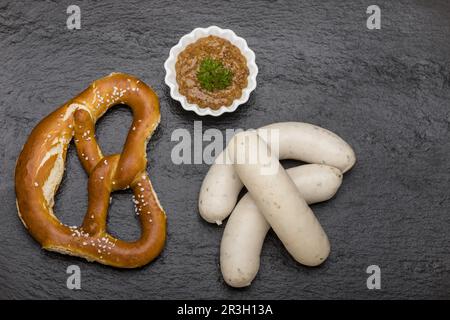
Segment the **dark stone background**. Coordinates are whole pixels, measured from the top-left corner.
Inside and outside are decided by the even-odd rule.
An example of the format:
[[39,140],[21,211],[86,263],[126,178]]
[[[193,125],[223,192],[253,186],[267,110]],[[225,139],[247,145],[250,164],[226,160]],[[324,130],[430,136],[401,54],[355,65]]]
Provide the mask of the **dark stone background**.
[[[168,298],[283,299],[348,298],[450,298],[450,160],[449,128],[450,124],[450,3],[446,1],[223,1],[188,2],[184,1],[10,1],[0,0],[0,199],[0,298],[119,298],[164,299]],[[46,115],[82,90],[92,81],[114,71],[128,72],[137,76],[154,88],[160,97],[162,122],[148,146],[149,173],[168,216],[168,238],[165,249],[156,261],[139,270],[120,270],[41,250],[21,224],[16,213],[13,176],[16,159],[32,128]],[[335,199],[313,207],[332,243],[331,256],[320,268],[307,268],[293,261],[272,232],[264,245],[260,272],[251,287],[241,290],[232,289],[223,282],[218,264],[219,246],[223,228],[205,223],[199,216],[197,208],[198,190],[209,165],[173,165],[170,159],[172,131],[180,127],[193,131],[193,120],[203,120],[203,128],[250,128],[280,121],[305,121],[325,127],[339,134],[354,147],[358,160]],[[232,29],[244,38],[255,52],[259,68],[258,85],[249,102],[234,113],[215,118],[202,118],[184,110],[170,98],[164,79],[163,64],[171,47],[195,27],[214,25]],[[72,148],[69,153],[64,181],[57,196],[56,212],[64,223],[80,224],[87,205],[87,178]],[[97,131],[105,154],[120,151],[131,120],[131,113],[125,108],[115,108],[98,123]],[[113,234],[128,239],[139,237],[139,228],[128,191],[115,194],[108,224]],[[366,8],[374,2],[382,8],[382,29],[370,31],[366,28]],[[66,9],[69,4],[79,4],[82,15],[82,30],[66,30]],[[382,271],[382,290],[372,291],[366,288],[366,266],[378,264]],[[82,273],[82,290],[72,291],[66,288],[66,267],[72,264],[80,266]]]

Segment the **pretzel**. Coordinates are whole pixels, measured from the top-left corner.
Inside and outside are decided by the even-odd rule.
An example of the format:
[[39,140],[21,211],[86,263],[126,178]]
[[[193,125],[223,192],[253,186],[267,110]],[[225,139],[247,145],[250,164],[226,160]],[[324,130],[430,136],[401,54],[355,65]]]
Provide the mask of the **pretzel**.
[[[34,128],[25,144],[17,162],[15,177],[18,214],[24,225],[32,236],[41,244],[44,249],[81,257],[104,264],[122,268],[133,268],[143,266],[156,258],[163,248],[166,235],[166,217],[146,172],[146,144],[159,123],[160,115],[158,98],[154,91],[141,81],[126,74],[113,73],[108,76],[95,81],[84,91],[63,105],[44,119]],[[88,205],[87,212],[80,227],[63,225],[53,213],[54,197],[63,175],[67,150],[73,137],[79,158],[89,177],[88,186]],[[107,232],[106,223],[111,192],[132,188],[136,212],[140,216],[141,236],[139,240],[131,242],[123,241],[114,237]],[[117,104],[127,104],[133,111],[133,121],[121,154],[103,155],[95,137],[95,123],[107,110]]]

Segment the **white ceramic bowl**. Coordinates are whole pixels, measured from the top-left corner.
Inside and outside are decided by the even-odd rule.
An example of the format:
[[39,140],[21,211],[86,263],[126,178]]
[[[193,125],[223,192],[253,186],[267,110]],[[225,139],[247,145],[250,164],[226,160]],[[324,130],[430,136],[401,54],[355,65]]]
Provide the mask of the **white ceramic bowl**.
[[[201,116],[207,115],[216,116],[222,115],[223,113],[235,111],[239,105],[243,104],[248,101],[250,93],[256,88],[256,78],[258,70],[255,60],[255,54],[248,46],[246,41],[242,38],[237,36],[231,29],[222,29],[216,26],[211,26],[207,28],[196,28],[190,33],[182,37],[176,46],[171,48],[169,56],[164,65],[166,71],[165,82],[170,88],[170,93],[172,98],[180,102],[182,106],[185,110],[193,111]],[[228,106],[223,106],[219,109],[215,110],[208,108],[201,108],[196,104],[192,104],[187,101],[186,97],[180,94],[176,77],[175,65],[177,60],[178,54],[184,50],[186,46],[200,39],[210,35],[217,36],[227,40],[240,49],[241,53],[246,59],[249,72],[247,87],[242,90],[242,94],[240,98],[234,100],[232,104]]]

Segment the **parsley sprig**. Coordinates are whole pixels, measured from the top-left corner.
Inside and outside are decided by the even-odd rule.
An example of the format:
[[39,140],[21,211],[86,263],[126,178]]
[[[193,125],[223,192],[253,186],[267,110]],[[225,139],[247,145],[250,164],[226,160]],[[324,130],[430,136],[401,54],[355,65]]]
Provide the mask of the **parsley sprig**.
[[228,87],[231,83],[233,75],[232,71],[224,66],[221,61],[211,58],[206,58],[200,63],[200,67],[197,73],[197,78],[202,88],[208,91],[220,90]]

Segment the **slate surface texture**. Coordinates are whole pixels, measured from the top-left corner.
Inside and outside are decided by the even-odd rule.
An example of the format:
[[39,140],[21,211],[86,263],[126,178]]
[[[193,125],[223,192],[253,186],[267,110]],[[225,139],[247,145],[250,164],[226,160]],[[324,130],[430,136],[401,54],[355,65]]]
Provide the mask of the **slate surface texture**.
[[[368,30],[366,9],[374,1],[161,1],[12,1],[0,0],[0,200],[0,298],[171,299],[223,298],[227,299],[450,298],[450,24],[450,1],[376,1],[381,9],[381,30]],[[162,122],[148,145],[148,172],[168,216],[168,237],[165,249],[158,259],[144,268],[133,270],[120,270],[41,250],[19,221],[16,210],[13,178],[16,159],[32,128],[45,116],[88,86],[90,82],[114,71],[132,73],[154,88],[160,98]],[[176,165],[171,162],[172,131],[183,127],[193,133],[195,120],[203,120],[202,129],[253,128],[277,121],[304,121],[322,126],[337,133],[352,145],[357,155],[357,165],[345,176],[343,185],[335,198],[313,208],[333,244],[331,256],[320,268],[308,268],[297,264],[288,254],[274,234],[270,233],[264,245],[260,272],[251,287],[239,290],[230,288],[223,282],[219,268],[219,246],[223,228],[203,222],[198,213],[197,204],[199,188],[209,165]],[[164,61],[179,38],[196,27],[211,25],[233,29],[255,52],[259,68],[258,85],[247,104],[234,113],[217,118],[196,116],[171,99],[164,81]],[[87,178],[72,146],[68,155],[65,176],[56,199],[55,212],[65,224],[80,224],[87,206]],[[130,109],[118,107],[109,112],[96,126],[104,154],[119,152],[131,122]],[[107,226],[114,235],[127,239],[139,238],[139,227],[129,192],[115,193]],[[82,289],[74,292],[66,288],[66,267],[77,264],[82,271]],[[368,290],[366,268],[373,264],[380,265],[382,273],[382,290]],[[67,7],[75,3],[81,7],[81,30],[66,29]]]

